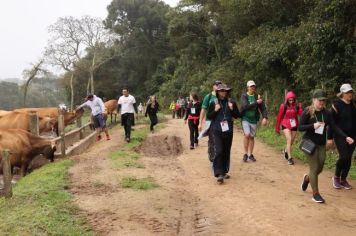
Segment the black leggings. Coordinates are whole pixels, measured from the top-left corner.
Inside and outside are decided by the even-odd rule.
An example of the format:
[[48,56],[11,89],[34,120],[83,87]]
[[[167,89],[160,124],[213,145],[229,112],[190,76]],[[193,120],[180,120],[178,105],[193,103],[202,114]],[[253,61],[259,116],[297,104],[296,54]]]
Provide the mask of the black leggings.
[[190,145],[193,146],[194,146],[194,143],[198,144],[198,135],[199,137],[198,129],[199,121],[195,121],[197,122],[194,124],[194,120],[188,120],[188,124],[190,132]]
[[335,176],[337,177],[341,177],[342,180],[346,180],[347,177],[351,166],[352,160],[352,156],[355,149],[356,144],[354,143],[351,145],[347,144],[345,138],[335,134],[334,140],[339,153],[339,158],[336,164]]
[[157,114],[149,114],[149,118],[151,122],[150,129],[152,132],[154,129],[154,127],[158,122]]
[[216,131],[218,132],[214,132],[212,136],[213,140],[214,152],[215,152],[213,164],[214,176],[217,177],[220,175],[224,175],[223,176],[229,172],[230,162],[230,156],[233,137],[233,133],[231,132],[222,132]]

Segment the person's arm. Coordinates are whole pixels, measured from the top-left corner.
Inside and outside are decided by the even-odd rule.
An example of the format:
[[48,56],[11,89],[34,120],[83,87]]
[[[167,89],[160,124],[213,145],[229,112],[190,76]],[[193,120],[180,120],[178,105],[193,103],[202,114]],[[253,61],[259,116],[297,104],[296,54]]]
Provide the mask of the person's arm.
[[268,115],[266,106],[264,102],[262,102],[262,103],[258,105],[258,108],[263,118],[264,119],[268,119]]
[[281,105],[279,109],[279,112],[278,113],[276,122],[275,127],[275,132],[278,134],[280,134],[280,125],[283,118],[283,116],[282,118],[284,112],[285,106],[286,105],[282,104]]
[[138,114],[137,104],[135,103],[133,103],[133,106],[136,114]]
[[79,110],[83,108],[88,106],[88,101],[85,102],[77,107],[76,110]]
[[[335,109],[337,108],[333,107],[336,105],[334,103],[332,107],[330,110],[331,115],[334,121],[334,124],[336,119],[337,121],[337,115],[338,115],[336,110]],[[334,136],[334,131],[330,126],[328,129],[327,138],[328,140],[332,140]]]
[[308,122],[310,118],[310,117],[308,109],[305,109],[303,112],[303,113],[300,119],[300,123],[298,129],[300,131],[312,131],[316,130],[314,128],[314,123],[309,124]]
[[121,96],[118,100],[117,112],[119,115],[121,108],[121,98],[120,100]]
[[184,119],[186,121],[187,120],[189,115],[190,115],[190,111],[191,112],[189,108],[187,106]]
[[238,108],[236,103],[234,102],[232,102],[233,106],[233,108],[231,112],[232,117],[236,119],[240,117],[241,117],[241,115]]
[[210,106],[209,104],[207,115],[208,119],[212,120],[215,119],[215,118],[217,115],[220,109],[215,109],[217,104],[217,106],[221,106],[219,104],[211,103],[210,102]]
[[240,112],[242,113],[246,111],[246,110],[255,109],[258,104],[259,103],[255,102],[251,104],[248,103],[247,94],[245,93],[241,95],[240,103],[241,105],[241,110]]

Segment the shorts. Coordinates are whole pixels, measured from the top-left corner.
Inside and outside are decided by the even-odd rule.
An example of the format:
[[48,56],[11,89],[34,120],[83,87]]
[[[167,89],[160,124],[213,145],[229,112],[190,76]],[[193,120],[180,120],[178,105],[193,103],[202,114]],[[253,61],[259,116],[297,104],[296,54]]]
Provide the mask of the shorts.
[[97,114],[99,115],[93,116],[93,121],[95,129],[96,128],[105,128],[106,126],[104,118],[102,114]]
[[242,121],[242,126],[244,134],[247,135],[252,136],[250,137],[255,137],[256,135],[257,124],[253,124],[247,121]]
[[281,128],[282,126],[282,130],[287,129],[288,129],[292,131],[297,131],[297,127],[290,128],[290,129],[285,127],[285,126],[282,125]]

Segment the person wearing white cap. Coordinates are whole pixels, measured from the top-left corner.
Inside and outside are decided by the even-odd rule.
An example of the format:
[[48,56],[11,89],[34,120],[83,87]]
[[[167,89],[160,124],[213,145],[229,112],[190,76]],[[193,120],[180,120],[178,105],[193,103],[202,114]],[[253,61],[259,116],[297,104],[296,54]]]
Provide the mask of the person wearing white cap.
[[243,156],[243,161],[247,162],[248,159],[252,161],[257,161],[253,154],[254,144],[254,139],[256,135],[256,131],[257,123],[259,120],[261,114],[263,118],[262,125],[267,125],[267,112],[266,107],[260,95],[256,91],[256,85],[254,81],[251,80],[247,82],[247,93],[242,93],[240,104],[241,102],[242,125],[243,130],[244,134],[244,149],[245,153]]
[[349,142],[339,135],[335,133],[330,129],[328,133],[328,143],[331,144],[333,138],[336,145],[337,149],[339,153],[339,158],[336,164],[335,174],[332,178],[332,184],[334,188],[339,189],[343,188],[346,189],[350,189],[352,188],[346,179],[348,175],[351,166],[353,153],[355,149],[356,145],[354,141],[356,138],[356,104],[353,100],[353,90],[350,84],[343,84],[340,88],[340,92],[337,99],[332,106],[331,112],[335,122],[335,125],[339,127],[350,138]]

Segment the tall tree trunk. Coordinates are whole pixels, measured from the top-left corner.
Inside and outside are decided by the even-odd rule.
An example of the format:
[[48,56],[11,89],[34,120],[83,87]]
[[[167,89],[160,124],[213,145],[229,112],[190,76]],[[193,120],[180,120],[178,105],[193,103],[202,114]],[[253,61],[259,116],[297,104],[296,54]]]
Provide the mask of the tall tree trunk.
[[87,87],[87,96],[90,92],[90,77],[88,78]]
[[91,71],[90,76],[90,82],[91,90],[91,94],[94,94],[94,71]]
[[71,100],[70,107],[71,111],[73,111],[74,101],[74,95],[73,80],[74,74],[75,73],[71,72],[70,84],[71,94]]

